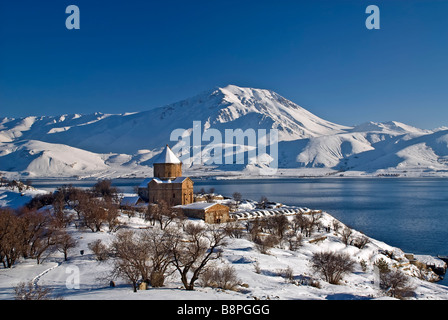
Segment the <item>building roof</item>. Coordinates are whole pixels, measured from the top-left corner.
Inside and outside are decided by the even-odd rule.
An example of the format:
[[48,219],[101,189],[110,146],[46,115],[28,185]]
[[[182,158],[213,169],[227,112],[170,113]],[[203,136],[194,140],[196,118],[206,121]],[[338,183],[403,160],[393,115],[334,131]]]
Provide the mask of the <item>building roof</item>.
[[181,162],[179,159],[173,152],[169,147],[168,144],[162,153],[161,153],[155,158],[154,163],[155,164],[180,164]]
[[139,188],[147,188],[149,183],[154,179],[152,178],[146,178],[139,186]]
[[138,196],[129,196],[127,197],[123,197],[122,202],[121,200],[121,205],[124,206],[133,206],[137,205],[140,199],[140,197]]
[[171,179],[163,180],[159,178],[152,178],[148,183],[152,181],[156,181],[155,182],[160,184],[165,183],[173,184],[176,183],[183,183],[189,177],[178,177],[172,180]]
[[195,203],[194,203],[186,205],[179,205],[174,207],[177,208],[184,209],[201,210],[206,210],[218,204],[219,203],[211,203],[201,202],[197,202]]

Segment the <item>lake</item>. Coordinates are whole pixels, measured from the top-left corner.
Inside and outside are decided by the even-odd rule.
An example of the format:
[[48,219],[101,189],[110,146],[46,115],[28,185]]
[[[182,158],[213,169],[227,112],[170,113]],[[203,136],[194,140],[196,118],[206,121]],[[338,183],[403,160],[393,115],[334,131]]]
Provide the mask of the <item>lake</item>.
[[[264,195],[271,201],[326,211],[345,224],[371,237],[401,249],[406,252],[417,254],[440,255],[448,255],[448,178],[306,178],[308,179],[224,180],[195,180],[195,190],[215,188],[215,192],[229,197],[235,192],[241,193],[244,198],[258,200]],[[76,186],[85,187],[93,185],[93,181],[32,181],[36,188],[50,189],[65,183],[71,183]],[[143,179],[118,179],[113,182],[123,192],[133,192],[133,187],[140,184]],[[448,276],[440,283],[448,286]]]

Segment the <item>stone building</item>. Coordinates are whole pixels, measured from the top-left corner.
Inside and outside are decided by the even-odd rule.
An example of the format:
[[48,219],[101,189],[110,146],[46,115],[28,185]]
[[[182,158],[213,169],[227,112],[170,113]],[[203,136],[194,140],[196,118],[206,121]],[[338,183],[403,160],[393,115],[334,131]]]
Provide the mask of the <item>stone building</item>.
[[229,207],[221,204],[215,203],[209,203],[200,202],[186,205],[179,205],[174,208],[182,210],[183,214],[188,217],[193,218],[201,219],[210,224],[214,224],[225,223],[230,221]]
[[160,203],[164,201],[170,206],[184,205],[193,203],[193,187],[194,183],[189,177],[182,177],[182,163],[167,145],[163,152],[157,157],[154,163],[154,177],[149,179],[145,179],[138,189],[138,194],[144,201],[152,203]]
[[[194,202],[200,200],[194,197],[194,183],[190,178],[182,176],[182,163],[167,145],[163,152],[158,156],[154,162],[154,177],[145,179],[138,188],[138,196],[147,203],[156,204],[160,204],[164,202],[169,206],[181,211],[185,216],[205,220],[206,223],[224,223],[230,221],[229,207],[218,203]],[[215,200],[222,200],[222,197],[215,196],[213,198],[207,196],[206,201]]]

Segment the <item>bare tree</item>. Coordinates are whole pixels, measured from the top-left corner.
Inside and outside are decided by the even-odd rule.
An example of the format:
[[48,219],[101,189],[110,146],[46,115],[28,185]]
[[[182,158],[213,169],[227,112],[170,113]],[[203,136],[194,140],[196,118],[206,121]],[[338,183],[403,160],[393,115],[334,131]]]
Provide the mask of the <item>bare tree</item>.
[[119,232],[111,245],[111,250],[114,257],[113,262],[113,267],[109,275],[111,278],[122,278],[128,281],[132,284],[133,291],[137,292],[138,283],[140,280],[149,278],[150,270],[147,264],[148,258],[149,257],[148,250],[149,248],[143,245],[139,240],[136,234],[130,230],[124,230],[126,231]]
[[302,244],[302,235],[297,233],[292,230],[288,231],[290,232],[286,232],[285,237],[289,247],[289,250],[294,251],[296,251]]
[[20,239],[21,226],[19,223],[19,219],[15,216],[13,210],[6,208],[0,208],[0,259],[2,263],[5,268],[11,268],[20,256],[21,255],[23,242],[21,238]]
[[107,211],[104,207],[103,209],[101,200],[91,198],[88,202],[88,206],[84,208],[82,213],[84,225],[88,228],[93,232],[100,232],[103,225],[107,219]]
[[25,258],[36,258],[38,264],[49,254],[55,249],[56,241],[56,230],[54,220],[50,213],[47,211],[43,211],[29,210],[24,208],[21,212],[18,213],[20,226],[20,231],[17,235],[22,241],[22,253]]
[[[194,290],[194,285],[198,278],[206,269],[207,264],[211,261],[219,258],[221,254],[220,247],[225,245],[225,232],[221,229],[215,226],[200,226],[193,223],[189,223],[185,225],[185,239],[182,237],[176,237],[172,248],[173,264],[180,274],[182,283],[183,283],[186,290]],[[191,277],[188,279],[190,273],[191,271]]]
[[258,218],[258,217],[253,220],[249,221],[246,222],[246,229],[249,234],[250,238],[251,241],[255,241],[259,237],[259,233],[262,232],[264,221]]
[[241,193],[237,192],[234,192],[232,196],[234,201],[235,201],[235,210],[237,210],[242,199],[242,197]]
[[51,293],[52,292],[50,288],[45,288],[35,285],[31,282],[25,283],[26,282],[21,282],[14,288],[15,292],[15,300],[49,300],[49,297]]
[[342,278],[344,274],[348,273],[353,271],[355,263],[348,254],[339,253],[331,252],[322,252],[320,253],[314,253],[311,260],[312,268],[317,272],[324,276],[326,281],[332,284],[338,284]]
[[320,220],[322,217],[322,213],[318,211],[319,212],[312,212],[310,216],[309,217],[309,222],[306,227],[306,235],[307,237],[311,236],[315,229],[319,226],[320,226]]
[[100,180],[92,187],[92,191],[96,197],[101,197],[107,200],[118,202],[118,190],[117,188],[112,186],[112,181],[110,180]]
[[57,249],[58,240],[57,235],[57,229],[48,228],[39,237],[34,243],[34,256],[38,264],[42,263],[47,257]]
[[300,214],[295,215],[292,221],[291,228],[296,232],[300,230],[301,233],[303,233],[307,234],[307,230],[311,229],[310,228],[310,226],[309,226],[311,222],[303,213],[298,213]]
[[109,276],[113,278],[120,277],[130,282],[135,292],[140,281],[144,281],[154,287],[162,287],[173,259],[173,245],[178,235],[178,230],[169,232],[166,230],[149,229],[139,232],[134,232],[130,230],[126,230],[118,233],[111,245],[109,254],[113,256],[113,267]]
[[88,244],[88,248],[93,252],[95,256],[97,261],[106,261],[109,257],[111,255],[108,247],[103,243],[101,239],[98,239]]
[[109,232],[115,232],[120,228],[124,225],[123,224],[119,219],[120,215],[119,207],[117,203],[115,203],[109,199],[105,199],[103,203],[103,207],[106,212],[105,217],[105,223],[107,224]]
[[160,203],[156,204],[150,204],[145,215],[145,220],[150,221],[153,226],[158,221],[161,231],[165,229],[175,220],[184,218],[183,214],[181,210],[177,210],[169,206],[165,201],[161,201]]
[[68,251],[71,249],[76,247],[78,243],[78,241],[76,240],[65,231],[59,231],[56,235],[56,244],[57,248],[60,252],[64,254],[64,261],[68,261]]
[[354,242],[354,246],[358,247],[359,249],[363,249],[370,241],[368,237],[364,235],[363,235],[360,237],[356,238]]
[[152,226],[154,226],[156,221],[160,218],[157,217],[161,214],[160,211],[160,206],[156,204],[152,204],[152,203],[148,205],[148,206],[144,216],[145,221],[146,221],[150,222]]
[[352,242],[353,230],[351,228],[345,227],[343,231],[342,232],[341,236],[342,238],[342,242],[346,245],[352,244],[350,243]]
[[275,246],[276,245],[280,243],[280,241],[278,237],[274,235],[269,235],[265,237],[257,237],[254,241],[256,247],[258,251],[264,254],[269,254],[269,250]]
[[258,201],[258,206],[262,209],[266,209],[267,204],[269,200],[268,199],[266,196],[261,196],[259,203]]
[[334,219],[332,222],[333,230],[337,233],[339,230],[341,226],[341,224],[338,220]]
[[110,199],[103,199],[96,197],[88,193],[79,193],[76,209],[82,226],[89,228],[93,232],[99,232],[105,224],[108,226],[110,232],[117,231],[120,226],[122,225],[118,219],[119,213],[118,205]]
[[243,232],[238,222],[234,221],[233,221],[225,224],[224,229],[226,233],[226,235],[232,238],[242,238],[243,234]]
[[147,229],[142,235],[142,241],[145,246],[149,248],[149,255],[148,259],[150,263],[150,269],[149,282],[152,287],[163,287],[168,270],[172,261],[172,247],[175,240],[175,232],[158,231],[154,229]]
[[283,237],[284,233],[288,230],[289,226],[289,222],[288,218],[284,215],[279,215],[268,218],[268,224],[270,225],[270,229],[272,230],[274,234],[278,236],[280,240],[284,238]]

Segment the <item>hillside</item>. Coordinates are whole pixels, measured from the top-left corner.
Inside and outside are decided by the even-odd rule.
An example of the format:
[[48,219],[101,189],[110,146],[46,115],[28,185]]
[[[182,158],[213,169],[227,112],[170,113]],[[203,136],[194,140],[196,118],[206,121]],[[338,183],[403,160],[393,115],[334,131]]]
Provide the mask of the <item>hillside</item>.
[[[201,133],[211,129],[219,130],[224,140],[226,129],[278,130],[279,168],[282,173],[293,176],[312,174],[328,175],[343,172],[347,175],[364,175],[395,174],[403,176],[448,176],[448,132],[445,128],[425,130],[394,121],[382,123],[369,122],[351,127],[339,125],[320,118],[307,110],[270,90],[244,88],[231,85],[224,88],[217,88],[173,104],[143,112],[120,114],[106,114],[96,113],[88,115],[34,116],[18,119],[0,118],[0,170],[9,176],[36,177],[144,177],[151,171],[151,161],[168,142],[176,152],[180,150],[184,144],[170,141],[171,133],[177,129],[184,129],[192,144],[193,122],[201,122]],[[192,149],[187,150],[189,155],[183,157],[184,163],[192,163],[197,165],[186,169],[195,174],[209,174],[210,169],[214,169],[214,174],[223,175],[256,175],[256,168],[247,159],[249,149],[243,145],[235,145],[234,153],[242,153],[246,160],[244,165],[224,165],[198,166],[198,161],[189,161],[193,155]],[[202,150],[207,154],[210,141],[202,141]],[[269,159],[265,164],[273,163]]]
[[[428,281],[434,278],[434,274],[430,272],[423,275],[424,280],[418,278],[422,275],[417,267],[411,265],[400,249],[370,238],[364,247],[344,244],[342,236],[344,227],[339,221],[340,227],[338,232],[333,230],[335,218],[324,212],[320,220],[323,227],[315,231],[309,236],[304,236],[300,246],[293,251],[285,241],[263,253],[244,231],[240,237],[227,237],[222,250],[221,258],[213,263],[215,268],[230,266],[234,268],[239,284],[232,290],[226,290],[201,286],[199,281],[194,291],[186,291],[183,287],[178,273],[174,270],[166,280],[164,287],[138,291],[134,293],[129,283],[123,279],[116,279],[115,287],[108,286],[110,278],[104,277],[112,268],[113,259],[100,263],[88,245],[99,239],[107,245],[119,234],[104,227],[103,232],[94,232],[71,225],[65,230],[77,241],[77,245],[69,250],[67,262],[61,252],[54,251],[40,264],[36,264],[36,259],[22,259],[11,269],[0,268],[0,300],[14,300],[14,288],[21,282],[30,282],[43,288],[51,288],[51,296],[68,300],[273,300],[356,300],[389,299],[385,291],[380,289],[372,263],[382,259],[394,269],[398,269],[410,277],[410,284],[414,293],[412,300],[446,300],[448,296],[448,288]],[[310,267],[313,254],[328,251],[348,254],[355,263],[353,272],[344,275],[340,284],[330,284]],[[158,226],[144,220],[137,215],[131,218],[122,213],[120,220],[127,225],[123,230],[132,230],[137,233],[146,230],[158,230]],[[250,201],[241,205],[248,210],[254,207],[254,203]],[[353,240],[364,235],[352,229]],[[191,220],[188,222],[203,226],[203,221]],[[246,221],[239,221],[240,226],[243,230]],[[67,208],[66,213],[77,214]],[[178,221],[169,226],[175,228]],[[72,276],[76,270],[77,278]]]

